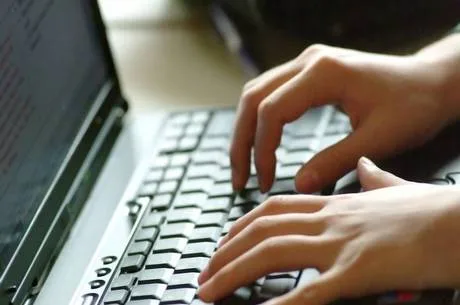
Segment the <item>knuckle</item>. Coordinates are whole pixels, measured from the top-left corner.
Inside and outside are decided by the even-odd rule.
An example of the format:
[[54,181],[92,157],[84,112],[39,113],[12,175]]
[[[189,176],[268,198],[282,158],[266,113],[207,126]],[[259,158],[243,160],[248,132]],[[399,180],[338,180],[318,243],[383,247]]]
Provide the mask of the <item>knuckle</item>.
[[327,49],[327,46],[322,44],[313,44],[305,49],[300,55],[301,58],[310,56],[323,52]]
[[248,91],[254,86],[257,81],[257,78],[254,78],[246,82],[243,86],[243,92],[247,92]]
[[231,226],[227,234],[228,238],[232,238],[236,236],[239,231],[238,228],[237,223],[235,223],[235,224]]
[[259,103],[260,99],[260,95],[258,91],[252,88],[251,89],[245,90],[242,94],[241,99],[241,103],[248,106],[253,107]]
[[270,257],[276,259],[280,254],[279,248],[280,246],[279,238],[277,237],[271,237],[269,238],[264,240],[262,243],[261,251],[268,257]]
[[316,72],[318,73],[326,71],[328,72],[342,70],[344,67],[344,65],[339,58],[326,54],[322,54],[318,56],[317,56],[315,60],[313,61],[312,66],[307,69],[313,71],[311,72]]
[[277,195],[270,197],[264,204],[264,212],[268,214],[274,214],[279,212],[282,210],[285,203],[287,199],[286,196],[282,195]]
[[264,102],[262,102],[258,107],[258,117],[262,119],[268,119],[268,118],[273,116],[275,107],[274,106],[272,102],[266,101]]
[[267,235],[267,234],[273,226],[274,222],[271,218],[266,216],[261,216],[263,217],[260,217],[254,221],[251,227],[251,233],[257,237],[262,237]]

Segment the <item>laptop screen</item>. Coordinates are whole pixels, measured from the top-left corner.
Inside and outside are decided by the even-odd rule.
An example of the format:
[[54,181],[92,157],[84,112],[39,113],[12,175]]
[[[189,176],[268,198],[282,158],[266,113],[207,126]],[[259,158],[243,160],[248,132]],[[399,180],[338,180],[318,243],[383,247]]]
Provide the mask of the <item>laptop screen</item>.
[[92,22],[93,10],[90,0],[1,0],[0,5],[0,274],[11,258],[45,195],[88,113],[99,90],[109,77],[109,70],[96,31],[96,25]]

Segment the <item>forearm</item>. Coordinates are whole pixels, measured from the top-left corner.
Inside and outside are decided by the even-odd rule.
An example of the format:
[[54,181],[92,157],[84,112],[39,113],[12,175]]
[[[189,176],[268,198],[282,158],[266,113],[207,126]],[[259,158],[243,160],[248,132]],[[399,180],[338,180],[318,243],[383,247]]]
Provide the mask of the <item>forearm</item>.
[[460,119],[460,33],[455,33],[435,43],[424,48],[414,55],[427,64],[427,68],[437,79],[439,86],[439,90],[440,100],[447,105],[446,106],[454,117],[452,119]]

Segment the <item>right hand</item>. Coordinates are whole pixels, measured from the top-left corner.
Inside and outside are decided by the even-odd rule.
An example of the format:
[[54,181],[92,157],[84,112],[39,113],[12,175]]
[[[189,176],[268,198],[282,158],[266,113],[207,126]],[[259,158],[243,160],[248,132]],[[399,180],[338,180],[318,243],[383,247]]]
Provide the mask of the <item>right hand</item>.
[[386,56],[320,45],[307,48],[300,56],[265,73],[245,85],[238,111],[231,149],[232,177],[234,189],[239,190],[244,188],[250,172],[251,150],[254,146],[254,157],[261,191],[267,192],[273,183],[276,165],[275,151],[280,143],[283,125],[297,119],[310,108],[334,102],[349,116],[354,131],[343,140],[319,153],[301,168],[296,177],[296,187],[299,192],[315,192],[333,182],[352,169],[361,156],[367,156],[377,160],[413,147],[419,146],[430,139],[455,117],[452,110],[443,103],[442,81],[444,76],[436,70],[437,66],[419,56]]

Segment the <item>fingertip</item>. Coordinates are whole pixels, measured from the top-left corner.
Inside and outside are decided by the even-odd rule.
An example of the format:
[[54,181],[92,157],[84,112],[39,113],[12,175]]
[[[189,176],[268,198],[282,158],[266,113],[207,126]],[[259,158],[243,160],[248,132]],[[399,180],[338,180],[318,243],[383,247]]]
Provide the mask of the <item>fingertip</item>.
[[211,286],[210,283],[206,283],[202,285],[201,284],[197,291],[197,294],[201,300],[207,303],[213,302],[214,300],[213,294],[214,290]]
[[318,191],[318,190],[321,186],[320,185],[320,181],[319,176],[315,171],[311,170],[302,170],[297,173],[295,180],[295,183],[296,191],[300,193],[312,193]]
[[198,278],[198,283],[199,285],[203,285],[209,278],[209,268],[206,266],[200,274]]

